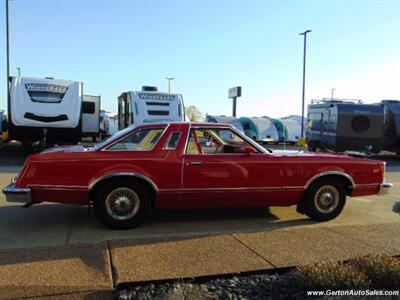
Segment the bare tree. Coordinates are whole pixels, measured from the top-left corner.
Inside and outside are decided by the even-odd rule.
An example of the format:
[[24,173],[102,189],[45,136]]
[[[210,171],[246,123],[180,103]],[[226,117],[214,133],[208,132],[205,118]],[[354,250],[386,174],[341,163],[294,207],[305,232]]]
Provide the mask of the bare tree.
[[185,108],[186,119],[193,122],[197,122],[201,120],[202,118],[202,114],[199,109],[195,106],[193,105],[191,105]]

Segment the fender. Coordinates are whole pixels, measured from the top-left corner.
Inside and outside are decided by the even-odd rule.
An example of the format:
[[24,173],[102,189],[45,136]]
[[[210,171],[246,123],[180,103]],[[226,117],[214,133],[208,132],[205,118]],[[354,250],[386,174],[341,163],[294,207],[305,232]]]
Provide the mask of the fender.
[[158,193],[158,189],[159,190],[157,186],[151,179],[144,175],[139,173],[131,172],[111,172],[113,173],[108,173],[97,178],[91,181],[88,187],[88,190],[91,191],[94,187],[98,183],[104,180],[115,177],[119,177],[123,176],[130,177],[134,177],[139,178],[144,180],[152,186],[154,190]]
[[306,185],[304,186],[304,190],[306,190],[313,182],[319,178],[324,176],[335,175],[344,177],[349,180],[353,189],[356,187],[354,180],[350,175],[342,171],[325,171],[317,174],[307,181]]

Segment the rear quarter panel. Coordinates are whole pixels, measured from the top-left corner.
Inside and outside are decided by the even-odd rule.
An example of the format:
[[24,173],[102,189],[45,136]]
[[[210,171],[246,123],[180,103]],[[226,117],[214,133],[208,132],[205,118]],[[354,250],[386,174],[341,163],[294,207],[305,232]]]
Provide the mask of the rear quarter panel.
[[302,156],[288,156],[282,155],[281,159],[284,176],[284,186],[305,186],[316,176],[322,173],[332,171],[336,171],[345,173],[352,177],[356,186],[356,189],[366,185],[374,185],[378,186],[383,180],[383,176],[382,168],[383,162],[373,160],[354,158],[342,155],[323,156],[302,154]]

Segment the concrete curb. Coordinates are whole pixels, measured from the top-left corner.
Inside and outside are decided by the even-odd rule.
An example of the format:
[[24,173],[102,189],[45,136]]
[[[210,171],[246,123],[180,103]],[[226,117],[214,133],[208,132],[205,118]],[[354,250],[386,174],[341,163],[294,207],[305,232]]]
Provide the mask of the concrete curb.
[[0,251],[0,298],[77,299],[110,299],[114,289],[130,284],[139,284],[154,281],[158,282],[191,278],[203,278],[232,274],[273,271],[326,260],[342,261],[357,256],[373,253],[386,253],[392,255],[400,255],[400,223],[385,224],[342,226],[332,226],[317,228],[297,228],[250,233],[226,234],[196,238],[179,237],[166,239],[116,240],[95,244],[81,244],[70,246],[4,250]]

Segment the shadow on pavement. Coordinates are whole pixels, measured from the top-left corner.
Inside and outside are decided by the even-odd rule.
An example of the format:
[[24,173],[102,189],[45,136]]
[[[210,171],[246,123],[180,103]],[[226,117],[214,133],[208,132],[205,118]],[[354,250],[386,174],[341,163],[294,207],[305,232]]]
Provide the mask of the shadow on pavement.
[[[22,145],[15,143],[11,143],[7,144],[0,144],[0,168],[3,167],[22,167],[22,166],[29,154],[23,149]],[[4,170],[0,169],[1,173],[2,172]]]
[[[268,231],[302,225],[310,225],[316,223],[300,215],[300,219],[288,220],[281,220],[264,208],[242,208],[164,211],[156,211],[142,224],[138,227],[130,230],[114,231],[104,227],[96,219],[93,212],[87,217],[87,207],[74,206],[57,204],[42,204],[27,209],[17,206],[0,206],[0,225],[3,229],[0,238],[0,265],[7,264],[24,263],[42,260],[56,260],[77,257],[82,257],[83,262],[92,267],[98,264],[100,257],[90,254],[90,248],[97,249],[105,242],[111,240],[130,240],[130,243],[142,244],[183,240],[227,234]],[[75,250],[75,246],[79,248],[83,246],[83,252]],[[16,255],[8,255],[15,250]],[[7,261],[1,258],[7,255]]]

